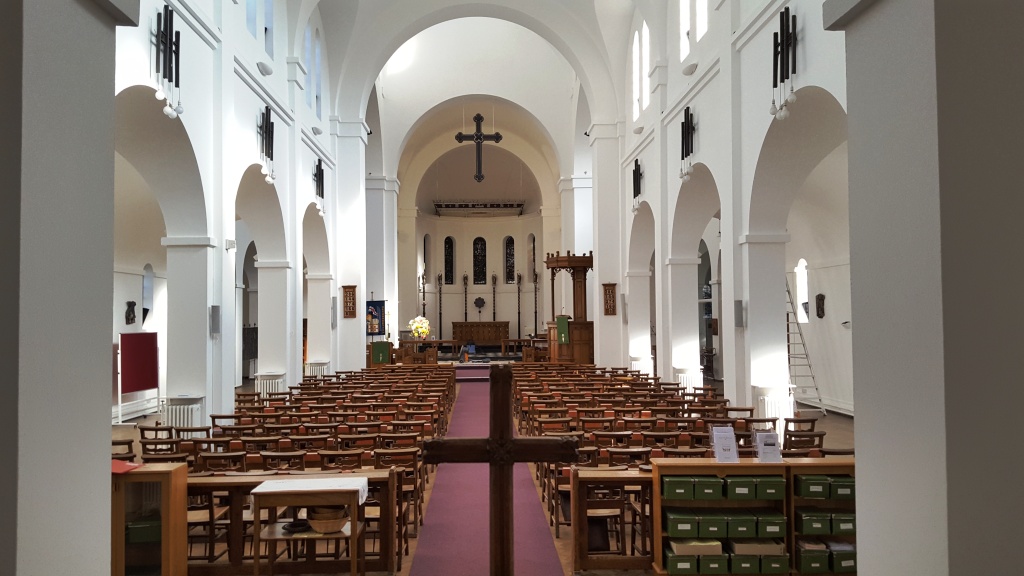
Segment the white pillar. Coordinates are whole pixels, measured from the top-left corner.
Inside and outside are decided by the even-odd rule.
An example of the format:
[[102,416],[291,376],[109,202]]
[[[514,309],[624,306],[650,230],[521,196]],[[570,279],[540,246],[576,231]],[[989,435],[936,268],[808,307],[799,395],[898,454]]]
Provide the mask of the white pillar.
[[[167,334],[167,397],[188,396],[203,397],[212,402],[215,392],[212,385],[211,296],[211,261],[214,242],[212,238],[193,238],[165,237],[161,241],[167,252],[167,283],[168,305]],[[212,406],[206,405],[207,413],[212,412]]]
[[0,165],[7,180],[0,202],[0,268],[5,272],[0,287],[0,359],[8,377],[0,410],[0,456],[5,464],[0,474],[0,535],[0,574],[109,576],[110,572],[110,474],[108,461],[112,375],[111,312],[114,212],[114,57],[116,25],[136,25],[139,16],[138,2],[106,2],[106,11],[93,2],[58,0],[15,0],[5,3],[0,24],[0,67],[4,72],[0,93],[0,138],[3,144]]
[[[366,183],[366,242],[367,262],[373,263],[366,268],[368,293],[374,293],[373,299],[386,301],[386,331],[397,344],[399,329],[403,329],[409,320],[418,314],[417,306],[418,302],[416,276],[416,250],[409,250],[400,255],[397,244],[398,240],[398,181],[393,178],[367,178]],[[399,266],[409,274],[409,278],[403,278],[400,292],[398,278]],[[413,241],[412,246],[418,245]]]
[[948,0],[877,0],[873,2],[825,2],[825,27],[844,31],[847,46],[853,365],[856,409],[858,558],[859,573],[886,576],[909,574],[1012,574],[1020,572],[1020,512],[1024,507],[1018,469],[1019,421],[1024,389],[1019,385],[1021,326],[1024,310],[1019,280],[1024,274],[1024,236],[1017,233],[1024,204],[1020,191],[1020,134],[1024,132],[1018,95],[1024,90],[1024,69],[1006,62],[1006,55],[1024,53],[1019,23],[1024,21],[1024,4],[1017,2],[959,2]]
[[696,303],[697,271],[701,258],[669,258],[666,263],[669,287],[668,293],[671,297],[669,304],[670,324],[667,329],[659,332],[660,348],[668,352],[659,355],[663,380],[669,380],[680,374],[686,375],[698,384],[701,384],[699,322],[699,311]]
[[630,271],[626,273],[627,309],[628,350],[630,363],[637,363],[640,369],[647,373],[653,374],[650,329],[651,320],[650,307],[650,292],[651,274],[647,271]]
[[336,146],[338,163],[335,171],[337,192],[333,196],[336,205],[328,213],[332,219],[331,245],[338,247],[331,254],[336,260],[337,286],[356,285],[356,318],[339,318],[335,370],[351,370],[366,367],[365,303],[369,296],[366,274],[367,270],[365,170],[365,150],[368,127],[361,121],[345,122],[333,117],[331,124],[332,135]]
[[307,274],[306,329],[306,362],[311,363],[327,363],[331,362],[332,326],[332,313],[333,277],[329,274]]
[[[600,230],[600,234],[594,234],[594,267],[592,275],[595,287],[604,283],[623,284],[622,256],[623,206],[620,187],[622,177],[618,152],[619,140],[617,124],[592,124],[589,130],[593,159],[593,230]],[[620,310],[616,316],[593,314],[595,346],[595,363],[599,366],[620,366],[626,362],[627,349],[624,340],[624,311]],[[588,306],[589,310],[603,310],[602,294],[597,289],[587,294],[593,299]]]
[[[759,395],[779,397],[781,389],[788,395],[789,375],[785,291],[785,251],[788,234],[772,235],[745,235],[740,237],[740,243],[746,265],[746,279],[744,296],[746,359],[752,390],[746,387],[738,389],[735,400],[738,405],[748,405],[755,404]],[[744,392],[750,395],[741,398]]]
[[286,261],[257,261],[256,266],[259,276],[260,297],[258,301],[258,358],[259,366],[258,377],[273,378],[280,377],[286,385],[292,385],[302,380],[301,374],[289,373],[289,353],[295,342],[297,337],[288,318],[288,286],[291,264]]

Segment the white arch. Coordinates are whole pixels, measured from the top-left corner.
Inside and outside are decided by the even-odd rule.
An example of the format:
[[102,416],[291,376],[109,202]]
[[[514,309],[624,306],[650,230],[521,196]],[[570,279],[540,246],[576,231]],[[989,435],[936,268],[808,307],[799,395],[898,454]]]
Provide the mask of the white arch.
[[841,104],[831,93],[820,87],[810,86],[796,91],[797,101],[792,105],[789,117],[784,120],[773,120],[765,137],[755,169],[748,212],[743,216],[749,234],[775,234],[784,233],[793,199],[810,173],[827,156],[847,139],[847,115]]
[[[343,8],[328,10],[322,5],[321,14],[335,38],[329,39],[329,53],[337,55],[336,62],[341,62],[341,80],[334,85],[332,99],[340,116],[344,118],[361,117],[378,74],[388,59],[404,42],[433,25],[453,19],[476,16],[494,18],[518,24],[532,31],[550,43],[567,61],[576,73],[590,101],[596,122],[615,122],[621,108],[616,96],[618,92],[610,73],[611,66],[604,56],[607,52],[599,36],[592,32],[601,26],[595,14],[581,14],[580,6],[539,0],[519,0],[513,5],[500,5],[493,3],[466,4],[449,0],[448,4],[439,8],[424,3],[398,8],[384,5],[373,10],[362,4],[357,11]],[[375,25],[379,20],[387,20],[388,26]],[[351,46],[363,47],[358,51],[347,50]]]
[[149,86],[136,85],[123,89],[115,98],[115,151],[131,164],[149,185],[161,208],[168,237],[212,237],[209,229],[205,194],[195,152],[187,133],[180,120],[169,120],[161,111],[160,103],[154,99],[154,89]]

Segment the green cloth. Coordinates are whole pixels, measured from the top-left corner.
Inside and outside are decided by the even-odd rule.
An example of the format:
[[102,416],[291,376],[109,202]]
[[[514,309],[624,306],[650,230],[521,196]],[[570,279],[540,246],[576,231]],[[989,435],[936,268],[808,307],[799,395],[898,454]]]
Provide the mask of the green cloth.
[[390,342],[386,340],[371,342],[371,362],[374,364],[390,364]]
[[569,341],[569,330],[568,323],[569,317],[562,315],[556,317],[557,336],[559,344],[567,344]]

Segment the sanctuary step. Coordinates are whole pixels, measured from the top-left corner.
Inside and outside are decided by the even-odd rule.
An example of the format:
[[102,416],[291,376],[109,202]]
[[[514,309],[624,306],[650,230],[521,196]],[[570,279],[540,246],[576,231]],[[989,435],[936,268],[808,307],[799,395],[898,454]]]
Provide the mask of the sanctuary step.
[[489,383],[490,364],[471,364],[455,364],[456,376],[457,383]]

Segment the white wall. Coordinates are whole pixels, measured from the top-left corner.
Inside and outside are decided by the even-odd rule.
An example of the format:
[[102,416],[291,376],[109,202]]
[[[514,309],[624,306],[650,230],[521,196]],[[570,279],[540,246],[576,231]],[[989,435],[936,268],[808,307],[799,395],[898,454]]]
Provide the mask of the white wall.
[[[432,246],[430,259],[433,267],[432,285],[436,283],[436,275],[444,272],[444,238],[451,235],[455,240],[455,284],[442,286],[443,306],[443,336],[451,338],[451,322],[464,320],[463,274],[469,274],[468,299],[468,321],[490,321],[495,313],[497,321],[509,321],[509,337],[525,336],[534,332],[533,317],[533,286],[527,266],[529,255],[528,235],[532,233],[537,237],[538,282],[540,283],[538,328],[543,334],[550,312],[550,277],[543,265],[542,240],[542,218],[538,215],[520,217],[476,218],[454,218],[420,217],[418,221],[420,246],[424,234],[429,234]],[[517,304],[516,285],[504,283],[504,238],[511,235],[515,242],[516,270],[523,274],[521,310],[521,330],[517,330]],[[472,249],[473,239],[483,237],[487,244],[487,285],[473,285]],[[407,321],[422,312],[418,298],[409,305],[402,305],[398,328],[405,329]],[[437,312],[436,288],[431,286],[432,292],[427,294],[427,317],[432,323],[432,332],[436,332]],[[497,291],[497,310],[493,308],[491,277],[492,272],[498,276]],[[479,314],[473,303],[478,296],[484,298],[486,304]]]

